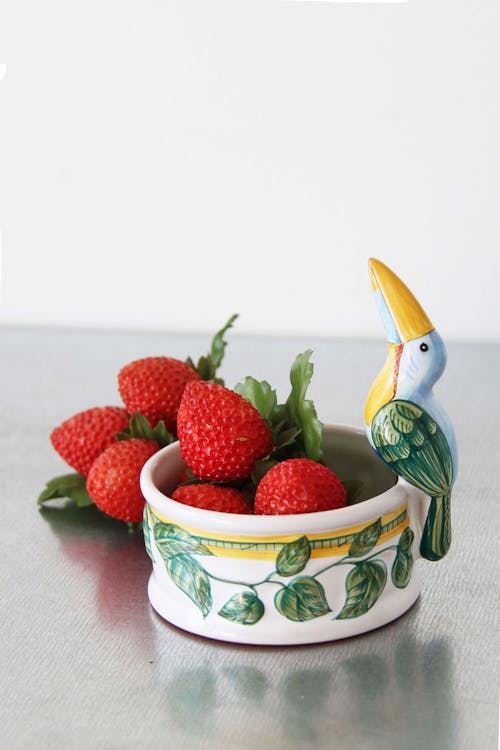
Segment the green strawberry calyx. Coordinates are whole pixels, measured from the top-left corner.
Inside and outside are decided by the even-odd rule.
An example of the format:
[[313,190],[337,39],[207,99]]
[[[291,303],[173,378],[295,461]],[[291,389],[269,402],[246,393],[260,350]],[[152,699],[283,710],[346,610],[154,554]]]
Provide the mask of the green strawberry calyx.
[[159,421],[153,430],[147,418],[137,411],[129,418],[129,425],[127,429],[116,434],[117,441],[121,441],[135,438],[153,441],[157,442],[161,449],[171,444],[176,438],[168,431],[163,420]]
[[[72,500],[78,507],[83,508],[94,504],[86,488],[86,478],[78,473],[71,473],[55,477],[48,481],[38,498],[38,505],[41,507],[51,500],[65,498]],[[127,429],[116,434],[116,438],[120,441],[137,438],[156,442],[162,448],[174,442],[175,438],[167,429],[163,421],[159,422],[153,430],[147,418],[136,411],[129,419],[129,425]]]
[[223,379],[216,377],[216,373],[222,362],[227,344],[224,335],[233,325],[239,314],[233,314],[221,329],[217,331],[212,340],[209,353],[200,357],[196,365],[190,356],[186,359],[186,363],[190,365],[199,374],[201,379],[224,385]]
[[285,403],[278,404],[276,392],[267,381],[259,381],[248,375],[243,382],[236,385],[234,390],[254,406],[266,422],[273,435],[273,451],[269,457],[257,463],[253,478],[256,483],[274,465],[280,461],[291,458],[305,457],[317,461],[323,461],[322,442],[323,423],[318,418],[313,402],[305,397],[313,374],[313,364],[309,361],[313,350],[307,350],[297,356],[292,365],[290,373],[291,391]]
[[76,472],[55,477],[48,481],[44,489],[40,494],[38,498],[38,504],[41,508],[48,501],[59,498],[68,498],[73,500],[78,507],[85,507],[94,504],[88,493],[86,487],[86,478]]

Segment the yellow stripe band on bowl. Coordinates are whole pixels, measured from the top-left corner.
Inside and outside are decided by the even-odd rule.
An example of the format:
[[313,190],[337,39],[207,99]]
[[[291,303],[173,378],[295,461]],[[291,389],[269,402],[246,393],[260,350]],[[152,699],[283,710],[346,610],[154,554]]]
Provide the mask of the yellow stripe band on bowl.
[[[195,537],[216,556],[246,559],[274,560],[283,545],[300,538],[301,534],[263,536],[229,535],[222,533],[210,532],[208,536],[206,530],[186,526],[175,522],[162,515],[154,513],[149,505],[149,511],[153,519],[169,524],[174,524]],[[311,546],[311,558],[316,558],[346,555],[355,535],[377,519],[336,531],[315,532],[306,534]],[[407,510],[407,503],[403,503],[399,508],[381,517],[382,528],[380,537],[377,542],[377,546],[384,544],[389,540],[398,535],[409,525]]]

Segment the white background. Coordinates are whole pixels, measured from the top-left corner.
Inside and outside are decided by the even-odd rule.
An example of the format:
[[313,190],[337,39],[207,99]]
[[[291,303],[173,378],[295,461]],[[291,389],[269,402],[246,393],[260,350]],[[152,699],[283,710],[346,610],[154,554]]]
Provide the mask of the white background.
[[405,4],[344,4],[266,0],[87,0],[83,2],[0,0],[0,61],[8,66],[0,87],[0,227],[2,231],[2,323],[213,331],[233,312],[240,312],[237,331],[355,337],[383,335],[366,272],[367,257],[377,256],[395,269],[415,292],[442,334],[449,339],[500,340],[499,285],[500,168],[499,163],[500,3],[496,0],[411,0]]

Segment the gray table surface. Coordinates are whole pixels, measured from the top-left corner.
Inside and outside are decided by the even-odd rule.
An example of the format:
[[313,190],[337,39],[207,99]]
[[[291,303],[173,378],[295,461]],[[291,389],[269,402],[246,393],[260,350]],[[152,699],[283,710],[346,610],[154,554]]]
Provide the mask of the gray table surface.
[[[496,527],[500,458],[498,437],[500,346],[456,343],[448,346],[448,368],[437,390],[456,427],[461,466],[453,500],[453,548],[440,563],[419,562],[423,584],[419,602],[399,620],[372,633],[335,643],[303,647],[262,648],[227,645],[189,635],[163,622],[148,606],[146,588],[150,565],[139,537],[131,537],[123,525],[103,517],[95,509],[73,510],[63,504],[39,513],[35,501],[46,480],[67,470],[48,442],[51,428],[69,416],[90,406],[119,403],[115,374],[128,360],[160,353],[181,358],[205,352],[209,336],[0,327],[0,338],[2,563],[2,698],[0,702],[3,742],[5,748],[231,748],[323,748],[488,749],[497,747],[497,653],[498,649]],[[288,391],[288,369],[295,355],[309,347],[314,350],[315,375],[310,390],[322,421],[361,424],[365,393],[385,357],[385,342],[256,338],[232,334],[222,373],[231,387],[247,374],[271,381],[283,398]]]

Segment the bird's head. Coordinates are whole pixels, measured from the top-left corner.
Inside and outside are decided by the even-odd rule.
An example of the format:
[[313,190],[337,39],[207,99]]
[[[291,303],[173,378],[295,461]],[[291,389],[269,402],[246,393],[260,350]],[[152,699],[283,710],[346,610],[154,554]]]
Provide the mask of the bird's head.
[[371,258],[369,262],[370,279],[377,303],[385,328],[389,351],[384,367],[374,383],[368,397],[365,408],[365,420],[368,425],[378,409],[396,396],[408,398],[417,391],[429,391],[443,372],[446,362],[446,354],[443,342],[427,315],[413,294],[394,272],[379,260]]

